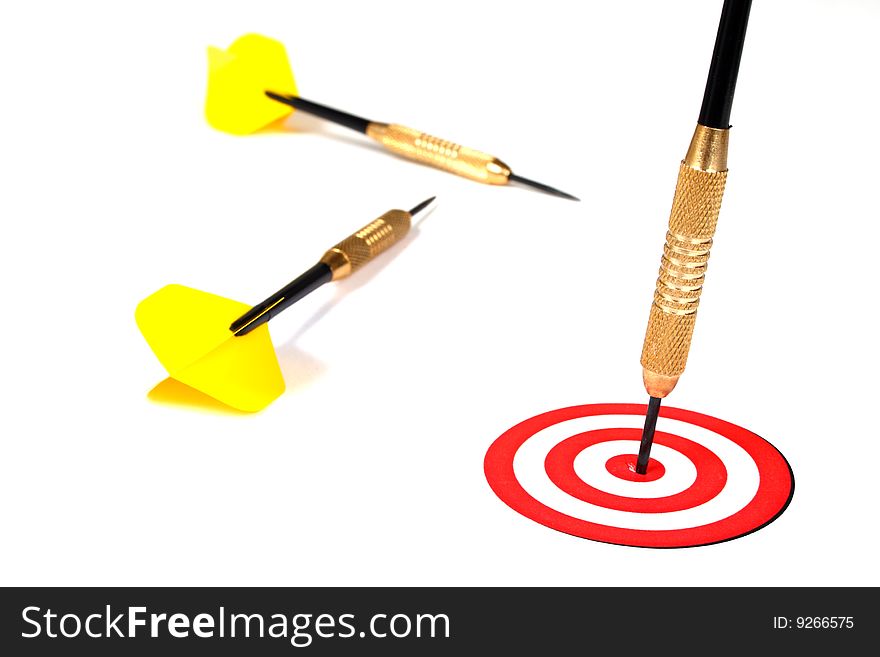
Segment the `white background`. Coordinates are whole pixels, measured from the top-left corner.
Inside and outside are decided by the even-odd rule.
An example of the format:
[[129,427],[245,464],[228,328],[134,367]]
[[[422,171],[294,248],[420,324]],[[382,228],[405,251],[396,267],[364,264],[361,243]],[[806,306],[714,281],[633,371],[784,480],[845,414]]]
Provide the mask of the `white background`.
[[[697,117],[722,2],[444,2],[5,2],[0,13],[0,202],[2,260],[0,582],[11,585],[880,585],[876,556],[877,352],[877,129],[880,4],[866,1],[758,1],[753,8],[733,114],[729,181],[687,373],[667,403],[733,421],[767,438],[788,457],[798,480],[793,504],[777,522],[743,539],[704,548],[656,551],[599,544],[552,531],[509,510],[488,488],[481,465],[487,448],[505,429],[537,413],[569,405],[612,401],[644,403],[639,355],[677,171]],[[392,207],[407,208],[436,193],[439,205],[405,246],[345,283],[326,286],[273,321],[271,330],[289,390],[262,414],[235,415],[156,404],[145,396],[166,375],[137,330],[132,313],[139,300],[172,281],[253,304],[308,267],[333,243]],[[213,131],[203,120],[207,45],[225,46],[251,30],[285,43],[303,96],[379,120],[401,122],[497,155],[516,171],[581,196],[580,205],[511,186],[496,189],[401,160],[344,130],[295,114],[284,132],[237,138]]]

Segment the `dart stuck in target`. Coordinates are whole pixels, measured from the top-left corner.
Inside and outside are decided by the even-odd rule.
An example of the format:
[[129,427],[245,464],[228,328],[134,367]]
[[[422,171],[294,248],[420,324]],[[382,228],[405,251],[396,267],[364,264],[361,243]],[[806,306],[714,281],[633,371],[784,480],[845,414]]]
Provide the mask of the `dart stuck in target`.
[[635,473],[645,406],[636,404],[596,404],[565,408],[544,413],[517,424],[492,443],[484,459],[484,472],[490,487],[505,504],[527,518],[561,532],[596,541],[636,547],[670,548],[708,545],[742,537],[770,524],[785,511],[794,493],[794,477],[786,459],[768,441],[737,425],[694,412],[665,406],[660,413],[654,451],[645,475]]

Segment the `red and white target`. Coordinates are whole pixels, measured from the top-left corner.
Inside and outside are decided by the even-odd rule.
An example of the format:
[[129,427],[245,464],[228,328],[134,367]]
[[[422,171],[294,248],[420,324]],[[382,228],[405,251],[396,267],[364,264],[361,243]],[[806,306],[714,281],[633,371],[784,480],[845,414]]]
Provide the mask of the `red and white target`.
[[597,541],[641,547],[691,547],[730,540],[752,532],[775,520],[787,508],[794,491],[794,478],[786,459],[770,443],[748,430],[716,418],[676,408],[662,407],[646,475],[635,474],[635,464],[647,406],[635,404],[595,404],[560,409],[535,416],[509,429],[492,444],[485,457],[484,468],[489,485],[502,501],[524,516],[559,531]]

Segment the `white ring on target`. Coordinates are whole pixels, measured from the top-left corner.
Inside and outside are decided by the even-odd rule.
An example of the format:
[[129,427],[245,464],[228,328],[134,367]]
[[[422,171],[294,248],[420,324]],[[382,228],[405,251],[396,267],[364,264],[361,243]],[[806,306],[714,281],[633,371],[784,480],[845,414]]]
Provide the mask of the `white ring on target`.
[[[660,417],[656,429],[686,438],[703,446],[713,452],[724,463],[728,477],[725,487],[715,498],[694,508],[664,513],[637,513],[605,508],[582,501],[557,488],[546,474],[544,464],[547,453],[560,442],[576,434],[592,430],[616,427],[642,429],[644,415],[613,415],[609,414],[572,419],[552,425],[536,433],[524,442],[516,452],[513,462],[514,474],[525,491],[542,504],[561,513],[589,522],[625,529],[662,531],[694,528],[728,518],[742,509],[754,498],[760,484],[760,476],[756,463],[746,451],[729,439],[705,428],[677,420]],[[666,474],[659,481],[671,475],[672,461],[668,466],[665,460]],[[645,486],[651,482],[632,482],[637,486]],[[632,453],[632,448],[618,453]],[[627,443],[636,441],[615,441]]]
[[605,466],[610,458],[623,454],[637,455],[640,443],[629,440],[613,440],[598,443],[587,447],[576,456],[573,464],[575,472],[580,479],[595,488],[608,493],[625,497],[656,498],[678,494],[689,488],[695,482],[697,475],[696,467],[688,457],[675,450],[664,445],[654,444],[651,451],[651,458],[661,462],[665,469],[664,475],[655,481],[642,482],[625,480],[611,474]]

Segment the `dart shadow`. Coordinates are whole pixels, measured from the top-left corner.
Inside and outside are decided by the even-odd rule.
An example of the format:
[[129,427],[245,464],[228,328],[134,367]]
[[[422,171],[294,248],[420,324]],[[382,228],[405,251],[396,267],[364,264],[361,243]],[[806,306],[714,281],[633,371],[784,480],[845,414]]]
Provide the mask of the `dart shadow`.
[[178,407],[184,407],[188,409],[226,415],[248,415],[253,414],[229,406],[210,396],[173,378],[169,377],[159,383],[147,393],[147,397],[150,401],[164,405]]
[[320,377],[326,369],[326,365],[306,352],[291,344],[294,340],[290,339],[276,349],[276,357],[286,385],[285,395],[305,387]]
[[418,225],[422,223],[430,214],[422,218],[399,243],[386,252],[379,258],[368,263],[355,275],[341,281],[336,285],[334,295],[308,318],[303,322],[298,331],[279,347],[279,360],[282,352],[286,353],[289,350],[296,350],[295,343],[334,308],[342,299],[367,284],[389,265],[419,234]]

